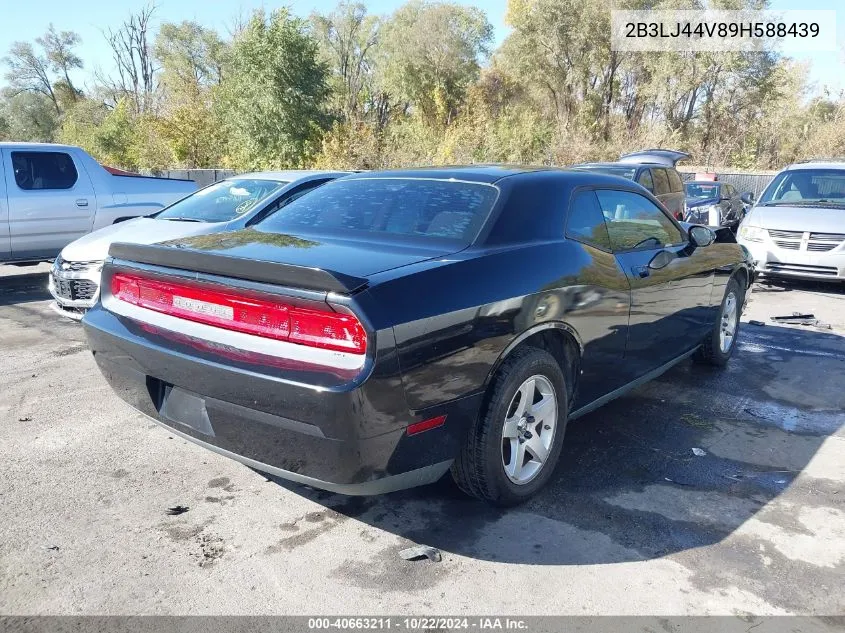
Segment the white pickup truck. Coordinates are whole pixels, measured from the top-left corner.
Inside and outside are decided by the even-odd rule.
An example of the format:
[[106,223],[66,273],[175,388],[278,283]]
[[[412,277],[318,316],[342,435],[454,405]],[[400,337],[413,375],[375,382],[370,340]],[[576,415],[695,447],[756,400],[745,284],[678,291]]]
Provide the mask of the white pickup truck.
[[196,190],[198,186],[192,181],[119,174],[110,172],[80,148],[66,145],[1,142],[0,147],[0,263],[26,264],[54,259],[67,244],[88,233],[123,220],[153,213]]

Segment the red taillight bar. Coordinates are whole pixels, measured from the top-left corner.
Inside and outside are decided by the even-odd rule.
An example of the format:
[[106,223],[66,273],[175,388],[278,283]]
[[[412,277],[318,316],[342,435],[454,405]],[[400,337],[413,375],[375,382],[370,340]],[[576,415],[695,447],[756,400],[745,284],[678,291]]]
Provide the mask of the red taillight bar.
[[359,354],[366,352],[366,332],[358,319],[352,315],[325,310],[298,307],[267,299],[259,299],[234,292],[175,282],[167,282],[131,274],[117,273],[111,279],[111,291],[116,299],[161,313],[233,331],[300,344],[307,346]]

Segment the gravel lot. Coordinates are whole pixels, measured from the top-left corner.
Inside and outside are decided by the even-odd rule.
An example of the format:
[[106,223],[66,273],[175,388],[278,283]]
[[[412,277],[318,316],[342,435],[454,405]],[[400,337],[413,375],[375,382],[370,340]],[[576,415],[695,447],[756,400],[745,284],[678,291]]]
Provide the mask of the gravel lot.
[[[649,385],[571,424],[558,473],[547,490],[529,505],[503,512],[462,497],[447,483],[377,498],[348,498],[266,480],[262,475],[173,436],[124,405],[107,387],[87,350],[80,326],[53,314],[47,304],[45,265],[35,268],[0,267],[0,453],[4,462],[0,484],[0,614],[593,614],[845,614],[845,388],[845,288],[806,284],[757,286],[744,320],[809,310],[833,329],[743,325],[738,355],[724,373],[684,363]],[[402,561],[397,552],[414,543],[433,545],[444,552],[441,563]],[[187,505],[186,513],[169,517],[167,508]]]

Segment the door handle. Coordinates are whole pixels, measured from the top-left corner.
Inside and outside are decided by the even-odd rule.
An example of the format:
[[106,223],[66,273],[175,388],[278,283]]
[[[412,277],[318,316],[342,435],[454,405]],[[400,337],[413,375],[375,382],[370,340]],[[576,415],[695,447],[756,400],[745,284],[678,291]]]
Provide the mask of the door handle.
[[88,200],[86,199],[76,199],[75,204],[79,207],[87,207],[88,205]]
[[640,278],[645,278],[649,277],[650,273],[648,266],[632,266],[631,270],[634,276]]

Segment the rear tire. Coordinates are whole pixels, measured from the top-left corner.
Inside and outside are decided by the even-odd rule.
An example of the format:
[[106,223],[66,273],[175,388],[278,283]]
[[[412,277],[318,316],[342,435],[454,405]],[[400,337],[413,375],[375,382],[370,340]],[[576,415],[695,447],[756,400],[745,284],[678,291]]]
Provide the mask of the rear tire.
[[492,381],[483,407],[452,467],[452,476],[459,488],[470,495],[501,506],[513,505],[526,501],[545,485],[553,473],[561,452],[568,415],[568,398],[564,374],[554,357],[542,349],[527,346],[516,350],[505,360]]
[[739,333],[741,311],[744,304],[744,292],[735,278],[731,278],[727,284],[717,320],[712,330],[704,340],[694,356],[695,360],[701,363],[724,368],[734,351]]

